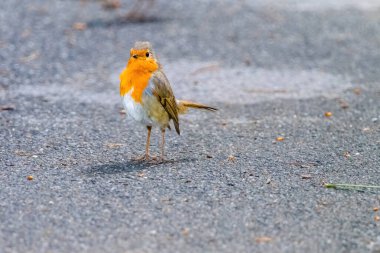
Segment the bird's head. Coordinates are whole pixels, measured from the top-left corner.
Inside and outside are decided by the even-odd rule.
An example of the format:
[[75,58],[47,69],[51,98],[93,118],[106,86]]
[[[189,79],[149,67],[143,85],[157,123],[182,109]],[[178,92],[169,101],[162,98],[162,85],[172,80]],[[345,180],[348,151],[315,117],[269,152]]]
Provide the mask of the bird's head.
[[136,42],[133,48],[131,48],[130,53],[130,58],[128,62],[128,67],[130,67],[139,71],[147,71],[152,72],[158,69],[159,68],[159,64],[156,58],[151,45],[149,42]]

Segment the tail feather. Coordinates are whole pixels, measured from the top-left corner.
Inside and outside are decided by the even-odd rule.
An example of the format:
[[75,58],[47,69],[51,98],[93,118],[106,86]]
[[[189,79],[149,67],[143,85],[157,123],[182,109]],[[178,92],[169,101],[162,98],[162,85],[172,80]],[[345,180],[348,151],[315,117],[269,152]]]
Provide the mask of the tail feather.
[[180,114],[185,114],[189,108],[200,109],[202,109],[212,111],[216,111],[217,109],[213,107],[209,106],[203,104],[190,101],[182,100],[177,100],[178,112]]

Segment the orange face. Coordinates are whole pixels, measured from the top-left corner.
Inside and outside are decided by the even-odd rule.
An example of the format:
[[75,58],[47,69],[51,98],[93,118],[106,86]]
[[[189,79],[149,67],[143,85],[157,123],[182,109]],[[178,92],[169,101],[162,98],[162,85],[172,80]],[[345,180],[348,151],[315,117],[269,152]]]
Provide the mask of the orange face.
[[149,49],[136,49],[132,48],[130,52],[130,58],[128,62],[127,66],[123,71],[120,76],[120,95],[123,96],[129,92],[133,88],[131,96],[136,102],[141,102],[141,98],[144,90],[147,86],[153,72],[159,69],[159,65]]
[[158,69],[158,64],[152,53],[147,49],[136,49],[132,48],[130,51],[130,58],[128,62],[128,68],[133,68],[134,70],[141,71],[145,71],[152,72]]

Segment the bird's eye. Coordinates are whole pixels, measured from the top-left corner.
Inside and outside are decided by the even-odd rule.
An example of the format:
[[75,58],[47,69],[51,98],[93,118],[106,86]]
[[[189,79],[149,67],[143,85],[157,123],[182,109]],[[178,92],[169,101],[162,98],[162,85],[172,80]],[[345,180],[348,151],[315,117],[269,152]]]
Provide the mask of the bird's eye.
[[149,57],[150,55],[150,53],[148,52],[146,52],[146,57]]

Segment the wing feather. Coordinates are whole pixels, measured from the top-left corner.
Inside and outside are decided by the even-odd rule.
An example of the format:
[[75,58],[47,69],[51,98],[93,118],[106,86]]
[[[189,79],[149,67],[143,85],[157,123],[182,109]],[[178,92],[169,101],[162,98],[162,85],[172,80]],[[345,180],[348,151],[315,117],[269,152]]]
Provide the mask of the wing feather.
[[153,95],[155,95],[160,103],[168,114],[169,115],[169,119],[172,119],[177,133],[180,134],[178,114],[178,109],[175,97],[172,90],[169,82],[167,78],[163,72],[159,69],[160,70],[155,71],[152,76],[152,80],[154,85],[153,91]]

